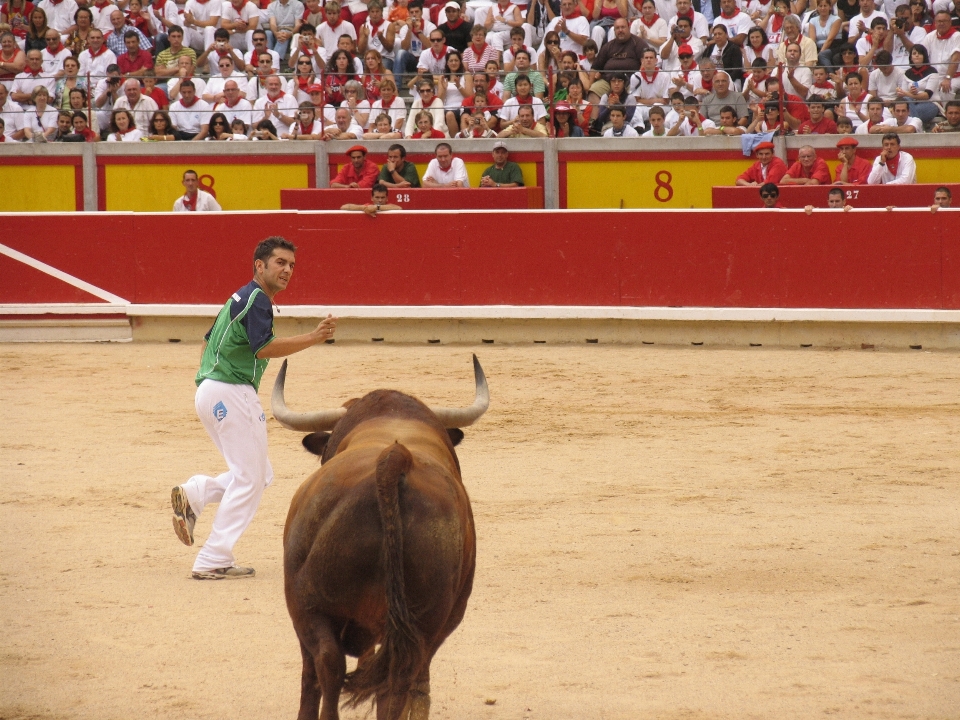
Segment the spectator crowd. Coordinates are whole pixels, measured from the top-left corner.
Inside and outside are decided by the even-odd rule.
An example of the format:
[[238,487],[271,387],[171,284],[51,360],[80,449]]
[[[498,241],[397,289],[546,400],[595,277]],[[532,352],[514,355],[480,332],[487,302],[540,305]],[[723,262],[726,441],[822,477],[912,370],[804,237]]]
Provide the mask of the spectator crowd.
[[892,135],[960,132],[960,19],[952,0],[737,0],[326,0],[185,0],[95,0],[6,0],[0,7],[0,142],[261,141],[556,137],[754,136],[760,144],[779,134]]

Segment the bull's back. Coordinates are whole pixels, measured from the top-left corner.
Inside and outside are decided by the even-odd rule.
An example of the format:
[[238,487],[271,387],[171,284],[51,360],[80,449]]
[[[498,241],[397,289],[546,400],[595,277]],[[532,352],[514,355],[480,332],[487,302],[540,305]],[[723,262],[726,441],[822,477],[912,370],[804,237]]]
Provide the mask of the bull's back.
[[292,502],[285,529],[285,579],[288,602],[335,617],[352,620],[377,634],[384,620],[386,611],[382,557],[383,531],[377,502],[376,479],[376,459],[396,438],[409,449],[414,462],[400,485],[399,496],[403,528],[405,588],[407,596],[426,626],[442,623],[452,604],[472,582],[475,551],[475,535],[469,503],[454,462],[437,456],[435,441],[414,436],[401,439],[387,436],[401,434],[395,431],[387,434],[369,433],[353,438],[300,487]]

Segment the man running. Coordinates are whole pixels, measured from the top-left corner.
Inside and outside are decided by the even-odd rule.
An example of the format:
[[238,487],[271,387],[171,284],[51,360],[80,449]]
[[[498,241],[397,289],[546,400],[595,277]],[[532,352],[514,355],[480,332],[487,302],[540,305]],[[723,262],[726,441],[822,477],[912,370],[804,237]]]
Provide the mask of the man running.
[[286,288],[295,266],[295,245],[280,237],[270,237],[259,243],[254,254],[254,279],[232,295],[221,310],[211,330],[206,334],[200,369],[196,377],[195,408],[206,430],[228,464],[228,471],[216,477],[196,475],[172,491],[173,525],[178,538],[189,547],[194,543],[193,531],[197,518],[208,503],[219,503],[209,537],[195,560],[192,577],[199,580],[253,577],[254,568],[236,566],[233,547],[254,517],[263,492],[274,477],[267,453],[267,436],[265,415],[256,394],[269,358],[287,356],[332,338],[337,320],[329,314],[312,332],[287,338],[276,338],[273,331],[273,301],[277,293]]

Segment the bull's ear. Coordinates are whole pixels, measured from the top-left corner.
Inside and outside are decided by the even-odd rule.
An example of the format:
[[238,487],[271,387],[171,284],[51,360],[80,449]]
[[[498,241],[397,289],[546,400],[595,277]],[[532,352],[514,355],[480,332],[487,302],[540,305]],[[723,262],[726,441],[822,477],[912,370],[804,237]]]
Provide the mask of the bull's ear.
[[326,432],[315,432],[303,437],[302,442],[303,447],[309,452],[318,456],[322,456],[328,441],[332,433]]
[[462,430],[456,428],[452,429],[447,429],[451,442],[454,447],[458,445],[464,438],[464,434]]

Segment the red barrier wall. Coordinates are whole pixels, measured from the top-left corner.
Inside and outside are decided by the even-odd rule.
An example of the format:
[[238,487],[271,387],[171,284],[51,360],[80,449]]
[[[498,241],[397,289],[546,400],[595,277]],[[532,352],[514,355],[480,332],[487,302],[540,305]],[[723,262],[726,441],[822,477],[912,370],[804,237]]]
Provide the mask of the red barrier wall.
[[[929,207],[932,203],[935,190],[945,184],[916,184],[912,185],[874,185],[836,186],[844,191],[846,203],[856,208],[884,208],[891,206],[902,208],[912,208]],[[803,186],[779,185],[780,204],[787,208],[803,208],[808,205],[820,208],[827,208],[827,196],[832,186]],[[713,208],[761,208],[762,204],[758,187],[713,186],[712,190]],[[960,184],[948,183],[946,187],[950,188],[952,195],[960,201]]]
[[[960,309],[960,211],[857,211],[849,213],[740,211],[590,213],[505,211],[496,215],[497,232],[488,231],[491,216],[480,213],[389,213],[373,219],[359,213],[131,214],[0,216],[7,245],[135,303],[218,304],[251,274],[251,253],[257,241],[269,235],[282,234],[300,246],[295,280],[281,300],[288,305],[552,305]],[[75,302],[78,293],[4,258],[0,268],[10,271],[0,290],[0,303]]]
[[[543,187],[522,187],[518,188],[474,188],[468,189],[446,188],[390,188],[388,194],[388,202],[410,210],[465,209],[544,209]],[[338,210],[345,204],[364,204],[370,201],[371,194],[369,189],[285,189],[280,192],[281,208],[285,210]]]

